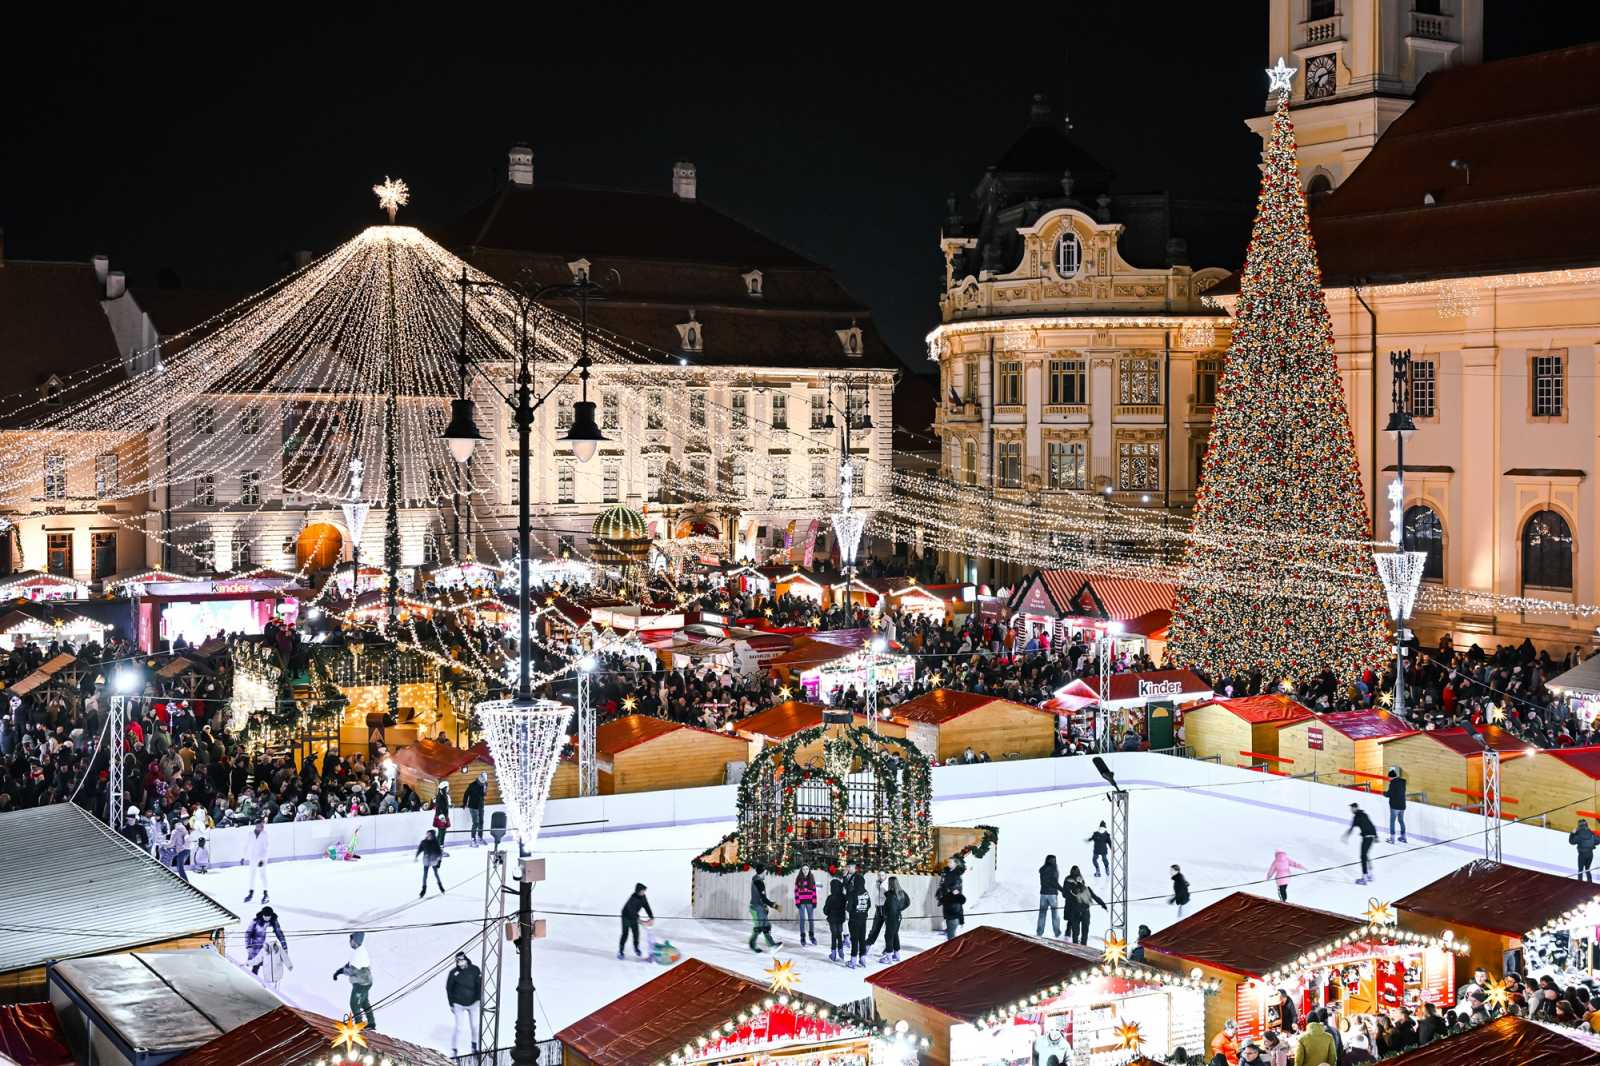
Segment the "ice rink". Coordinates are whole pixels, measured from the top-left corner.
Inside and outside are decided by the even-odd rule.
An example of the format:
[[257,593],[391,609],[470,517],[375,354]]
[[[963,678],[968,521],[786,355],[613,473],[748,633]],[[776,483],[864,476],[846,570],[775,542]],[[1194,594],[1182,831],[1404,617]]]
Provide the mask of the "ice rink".
[[[1481,819],[1469,814],[1412,805],[1409,846],[1377,844],[1375,885],[1355,885],[1356,839],[1341,842],[1354,792],[1161,756],[1125,754],[1112,760],[1130,793],[1131,929],[1172,923],[1170,865],[1180,864],[1193,890],[1189,913],[1237,889],[1271,896],[1275,888],[1259,880],[1278,847],[1309,869],[1291,882],[1290,900],[1358,916],[1374,897],[1389,902],[1482,854]],[[375,852],[355,862],[308,859],[270,863],[271,901],[287,934],[293,967],[279,990],[288,1002],[336,1017],[347,1011],[348,984],[330,977],[348,956],[347,931],[366,930],[375,981],[372,991],[379,1030],[449,1051],[450,1021],[442,970],[463,944],[476,963],[488,848],[472,848],[454,835],[442,871],[448,892],[418,899],[421,868],[408,851]],[[730,787],[727,821],[632,829],[552,829],[536,850],[547,859],[547,881],[536,888],[534,906],[549,928],[533,952],[541,1039],[662,971],[651,963],[617,960],[618,912],[636,880],[648,884],[658,932],[686,954],[760,978],[771,957],[747,950],[747,922],[701,922],[689,916],[689,860],[733,828]],[[1070,783],[1019,790],[1008,786],[1024,764],[992,765],[984,777],[939,770],[934,822],[941,825],[993,824],[999,828],[998,887],[968,904],[968,925],[989,923],[1033,934],[1037,915],[1037,869],[1047,852],[1056,854],[1063,876],[1072,864],[1091,870],[1087,837],[1110,810],[1105,791],[1083,759],[1040,762]],[[776,922],[782,957],[797,960],[805,993],[843,1004],[870,994],[864,974],[827,962],[827,930],[818,916],[822,947],[797,947],[788,878],[768,877],[768,894],[785,905]],[[1514,825],[1504,833],[1506,861],[1563,873],[1570,870],[1566,834]],[[193,877],[193,882],[245,918],[227,943],[230,956],[243,961],[243,927],[260,903],[243,904],[249,872],[236,864]],[[514,1007],[516,954],[506,945],[501,1044],[509,1044]],[[929,921],[906,921],[902,956],[936,943]],[[1381,796],[1361,800],[1383,833],[1388,814]],[[1095,909],[1090,943],[1099,943],[1106,927],[1106,912]],[[1107,877],[1090,881],[1101,896],[1109,896]]]

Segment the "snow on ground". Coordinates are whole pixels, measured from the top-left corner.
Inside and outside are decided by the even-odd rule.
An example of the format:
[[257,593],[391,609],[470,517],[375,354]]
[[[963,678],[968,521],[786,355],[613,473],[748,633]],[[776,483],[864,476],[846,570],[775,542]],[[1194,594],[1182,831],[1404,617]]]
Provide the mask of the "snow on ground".
[[[1290,900],[1358,916],[1373,897],[1391,901],[1481,854],[1481,838],[1457,839],[1480,823],[1462,814],[1412,806],[1410,846],[1377,844],[1377,884],[1354,885],[1355,838],[1341,843],[1353,792],[1212,767],[1206,783],[1173,787],[1168,782],[1195,781],[1195,763],[1147,755],[1122,777],[1132,791],[1130,928],[1171,924],[1170,864],[1179,862],[1195,893],[1190,913],[1239,888],[1266,896],[1275,889],[1258,881],[1279,846],[1310,870],[1291,883]],[[448,891],[418,899],[421,868],[407,851],[372,854],[354,863],[315,859],[269,864],[273,904],[284,928],[295,968],[280,987],[286,1001],[338,1017],[347,1010],[348,983],[330,977],[348,956],[346,930],[369,929],[378,1029],[449,1051],[451,1018],[444,995],[442,966],[476,934],[483,909],[486,849],[453,842],[442,870]],[[535,908],[548,920],[549,938],[536,943],[534,959],[539,1035],[545,1037],[663,971],[653,964],[615,959],[619,909],[637,880],[648,885],[659,933],[689,955],[760,978],[771,957],[747,950],[747,923],[703,922],[689,917],[689,860],[733,827],[727,822],[568,835],[540,841],[549,879],[535,890]],[[992,924],[1033,934],[1037,910],[1036,871],[1046,853],[1056,853],[1063,873],[1074,864],[1091,871],[1087,837],[1109,810],[1103,786],[1082,786],[935,802],[936,825],[994,824],[1000,829],[998,885],[968,906],[968,924]],[[839,1004],[869,995],[862,974],[827,962],[827,929],[818,914],[820,947],[798,948],[788,879],[769,878],[769,893],[784,905],[776,927],[784,956],[798,961],[804,992]],[[1506,860],[1565,872],[1566,835],[1520,826],[1507,834]],[[195,883],[245,918],[228,942],[228,955],[243,961],[243,928],[260,903],[242,904],[249,871],[232,866],[194,877]],[[506,945],[501,1043],[509,1044],[515,1008],[516,954]],[[906,922],[902,956],[937,943],[930,921]],[[1381,796],[1363,801],[1382,832],[1387,828]],[[1099,943],[1106,927],[1106,912],[1095,910],[1090,943]],[[1109,895],[1106,877],[1090,881],[1102,896]]]

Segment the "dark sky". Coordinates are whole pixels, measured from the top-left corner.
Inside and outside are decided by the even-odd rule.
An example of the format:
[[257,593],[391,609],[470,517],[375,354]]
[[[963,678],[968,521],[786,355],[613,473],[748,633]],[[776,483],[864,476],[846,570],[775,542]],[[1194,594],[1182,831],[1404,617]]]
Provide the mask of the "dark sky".
[[[921,369],[921,337],[934,322],[941,265],[936,243],[947,191],[966,192],[1024,125],[1031,92],[1066,102],[1081,143],[1115,170],[1122,191],[1166,190],[1252,201],[1259,143],[1242,123],[1264,101],[1265,0],[1181,4],[895,5],[897,19],[876,19],[875,7],[756,3],[735,6],[661,5],[652,17],[597,4],[582,14],[481,18],[488,5],[431,5],[410,14],[296,18],[286,8],[259,8],[262,22],[245,26],[122,5],[106,16],[61,4],[61,21],[9,39],[3,61],[10,102],[0,136],[0,220],[12,258],[81,259],[103,251],[139,285],[171,266],[186,286],[258,289],[300,248],[324,251],[378,218],[369,186],[391,173],[413,187],[413,222],[444,222],[486,195],[504,177],[506,148],[521,138],[535,146],[536,180],[666,190],[675,157],[697,162],[701,198],[836,270],[844,285],[871,307],[895,350]],[[1569,0],[1487,0],[1487,51],[1492,59],[1600,37],[1596,16]]]

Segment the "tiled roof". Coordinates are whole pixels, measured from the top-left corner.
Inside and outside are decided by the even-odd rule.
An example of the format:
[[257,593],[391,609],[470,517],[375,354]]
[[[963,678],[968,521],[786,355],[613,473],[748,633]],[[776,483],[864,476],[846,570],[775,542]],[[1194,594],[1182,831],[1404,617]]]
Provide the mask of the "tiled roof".
[[1240,892],[1235,893],[1141,940],[1145,948],[1244,976],[1262,976],[1329,941],[1364,928],[1363,922],[1346,916]]
[[1404,911],[1514,937],[1522,937],[1535,928],[1586,903],[1600,899],[1600,886],[1579,880],[1479,858],[1397,900],[1394,906]]

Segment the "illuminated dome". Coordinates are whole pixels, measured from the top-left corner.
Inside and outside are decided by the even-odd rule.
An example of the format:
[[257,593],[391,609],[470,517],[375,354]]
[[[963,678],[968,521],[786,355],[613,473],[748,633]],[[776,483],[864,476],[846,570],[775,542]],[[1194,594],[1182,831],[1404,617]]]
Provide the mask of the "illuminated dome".
[[620,504],[603,511],[595,518],[590,535],[591,551],[598,562],[614,564],[643,561],[649,551],[651,538],[643,516],[636,510]]

